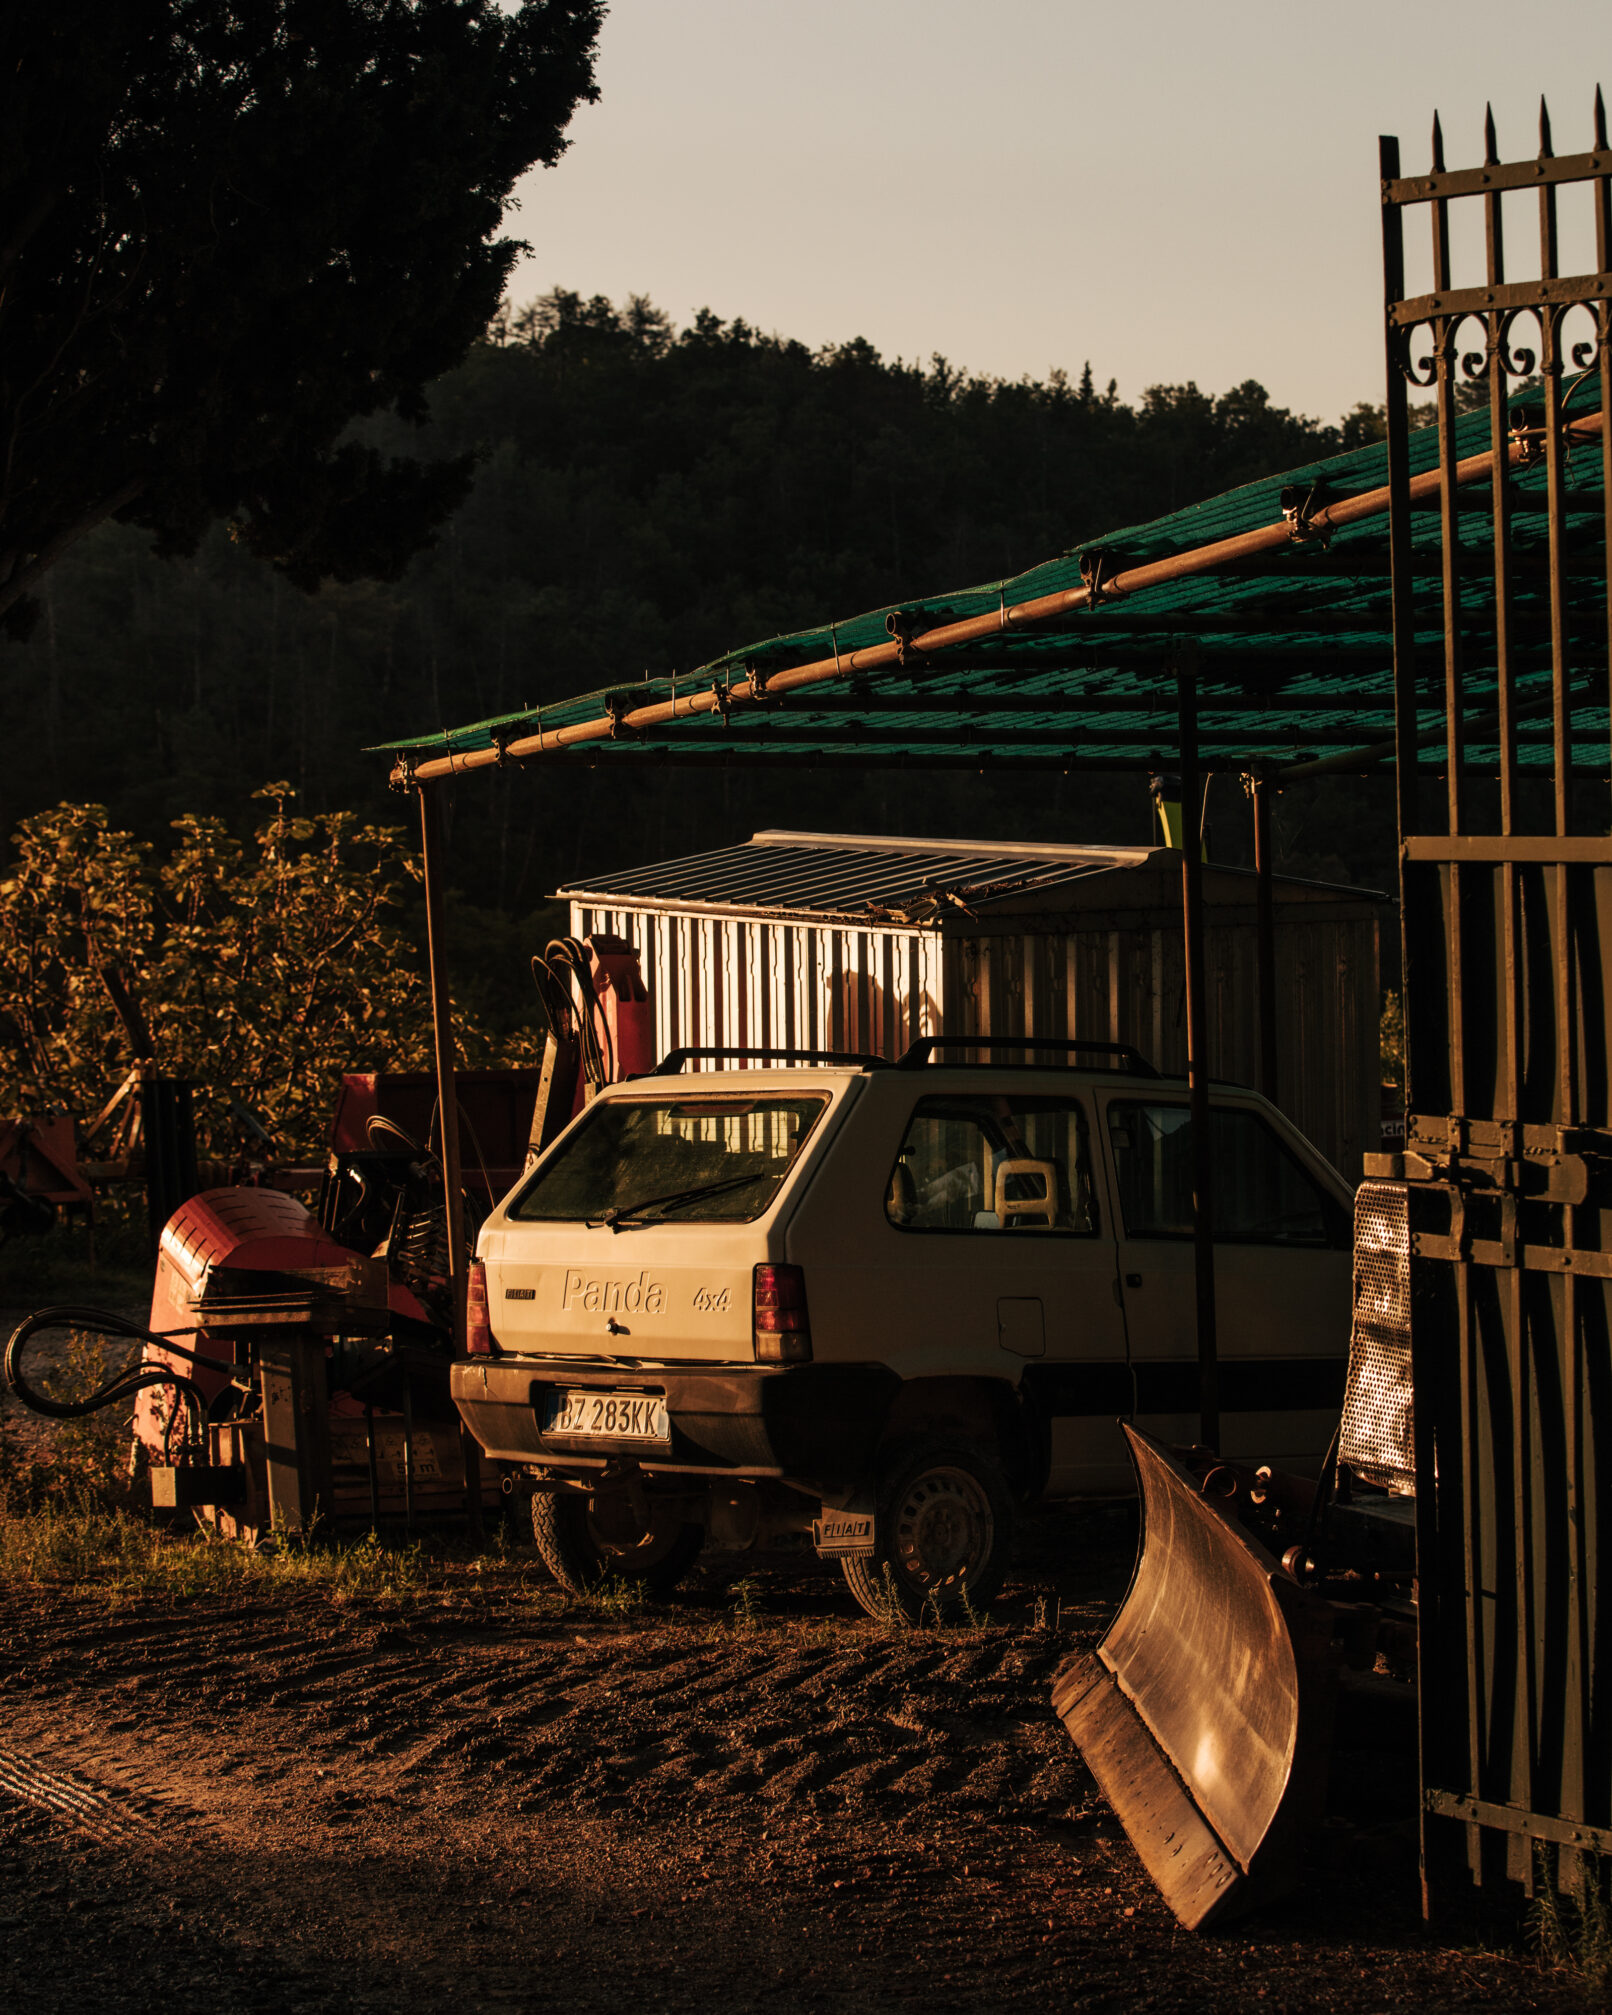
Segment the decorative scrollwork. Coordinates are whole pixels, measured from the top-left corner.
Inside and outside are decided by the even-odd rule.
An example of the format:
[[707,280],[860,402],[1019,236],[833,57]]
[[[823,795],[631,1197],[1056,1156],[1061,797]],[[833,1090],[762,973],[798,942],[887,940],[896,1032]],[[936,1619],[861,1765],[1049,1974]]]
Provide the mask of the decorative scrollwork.
[[[1544,344],[1544,333],[1536,310],[1528,306],[1508,310],[1501,319],[1496,346],[1501,360],[1502,367],[1507,376],[1529,378],[1535,374]],[[1530,316],[1539,330],[1539,351],[1513,346],[1513,328],[1522,316]]]
[[[1450,320],[1445,332],[1445,351],[1452,376],[1458,363],[1461,376],[1470,381],[1480,381],[1487,377],[1490,363],[1489,344],[1490,331],[1486,317],[1472,310]],[[1468,321],[1476,323],[1482,346],[1474,349],[1463,349],[1464,333]]]
[[[1569,305],[1558,311],[1556,352],[1569,359],[1573,368],[1582,373],[1598,365],[1602,348],[1606,341],[1605,314],[1596,312],[1597,308],[1604,309],[1605,304],[1578,303]],[[1575,317],[1580,317],[1579,327],[1588,324],[1589,335],[1587,340],[1572,340],[1568,322]]]
[[[1425,390],[1434,387],[1438,381],[1438,335],[1441,325],[1441,318],[1434,317],[1425,322],[1394,330],[1391,337],[1391,355],[1399,372],[1413,388]],[[1434,336],[1434,348],[1424,357],[1417,357],[1413,352],[1413,339],[1420,330],[1426,330]]]

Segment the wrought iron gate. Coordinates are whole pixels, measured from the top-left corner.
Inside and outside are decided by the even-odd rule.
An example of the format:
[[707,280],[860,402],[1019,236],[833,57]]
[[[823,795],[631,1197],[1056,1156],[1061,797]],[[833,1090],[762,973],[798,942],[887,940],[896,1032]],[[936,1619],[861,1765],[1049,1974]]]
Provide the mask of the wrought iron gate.
[[[1482,166],[1448,171],[1436,121],[1430,173],[1402,176],[1397,141],[1382,141],[1396,716],[1408,1051],[1407,1151],[1381,1170],[1405,1177],[1410,1213],[1420,1613],[1424,1878],[1534,1879],[1541,1842],[1570,1879],[1584,1854],[1612,1855],[1612,1593],[1597,1582],[1612,1510],[1612,846],[1608,837],[1608,529],[1612,507],[1612,155],[1599,91],[1590,153],[1554,155],[1544,106],[1537,158],[1501,163],[1489,119]],[[1440,479],[1410,481],[1411,386],[1433,390]],[[1405,214],[1421,208],[1431,222],[1431,286],[1406,296]],[[1559,254],[1572,203],[1591,212],[1595,271],[1564,277]],[[1508,279],[1505,225],[1537,208],[1538,275]],[[1452,271],[1456,206],[1482,220],[1482,276]],[[1412,547],[1412,513],[1439,512],[1437,575]]]

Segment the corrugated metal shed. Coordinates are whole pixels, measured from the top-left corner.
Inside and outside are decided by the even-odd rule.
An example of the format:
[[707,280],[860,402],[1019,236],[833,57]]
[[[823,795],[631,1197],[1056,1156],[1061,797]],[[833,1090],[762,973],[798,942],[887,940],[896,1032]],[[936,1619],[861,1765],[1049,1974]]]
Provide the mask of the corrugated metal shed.
[[[743,846],[589,878],[565,887],[575,932],[611,931],[637,944],[656,1011],[659,1045],[856,1049],[894,1056],[922,1035],[1010,1034],[1132,1043],[1167,1073],[1186,1067],[1179,854],[1167,850],[763,832]],[[1304,1131],[1352,1178],[1379,1143],[1378,930],[1384,899],[1373,892],[1277,877],[1275,906],[1280,1100]],[[1243,870],[1204,868],[1211,1072],[1253,1083],[1257,1040],[1254,877]]]
[[[1010,895],[1040,894],[1148,860],[1150,848],[1085,847],[851,836],[768,831],[757,834],[746,844],[592,879],[585,886],[587,894],[706,909],[775,911],[780,914],[858,919],[875,911],[903,921],[922,921],[916,912],[941,906],[996,907]],[[581,884],[560,894],[582,894]]]

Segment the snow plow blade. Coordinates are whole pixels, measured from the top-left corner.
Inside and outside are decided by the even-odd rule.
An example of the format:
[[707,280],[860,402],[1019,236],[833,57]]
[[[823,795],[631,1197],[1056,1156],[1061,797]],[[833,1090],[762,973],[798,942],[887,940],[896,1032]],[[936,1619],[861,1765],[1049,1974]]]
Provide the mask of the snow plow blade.
[[1096,1654],[1081,1654],[1056,1675],[1053,1704],[1164,1898],[1185,1928],[1202,1929],[1287,1891],[1297,1881],[1299,1839],[1321,1812],[1337,1669],[1331,1604],[1293,1581],[1252,1535],[1214,1501],[1160,1443],[1126,1427],[1142,1501],[1142,1544],[1127,1597]]

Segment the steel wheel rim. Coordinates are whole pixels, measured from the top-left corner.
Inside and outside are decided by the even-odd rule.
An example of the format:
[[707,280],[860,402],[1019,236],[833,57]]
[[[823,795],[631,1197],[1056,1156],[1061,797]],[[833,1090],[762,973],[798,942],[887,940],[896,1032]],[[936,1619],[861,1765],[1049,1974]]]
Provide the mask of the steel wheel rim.
[[971,1578],[977,1583],[993,1548],[995,1521],[989,1497],[979,1479],[962,1467],[942,1466],[924,1472],[912,1482],[892,1511],[892,1539],[895,1561],[904,1577],[926,1596],[955,1596]]

